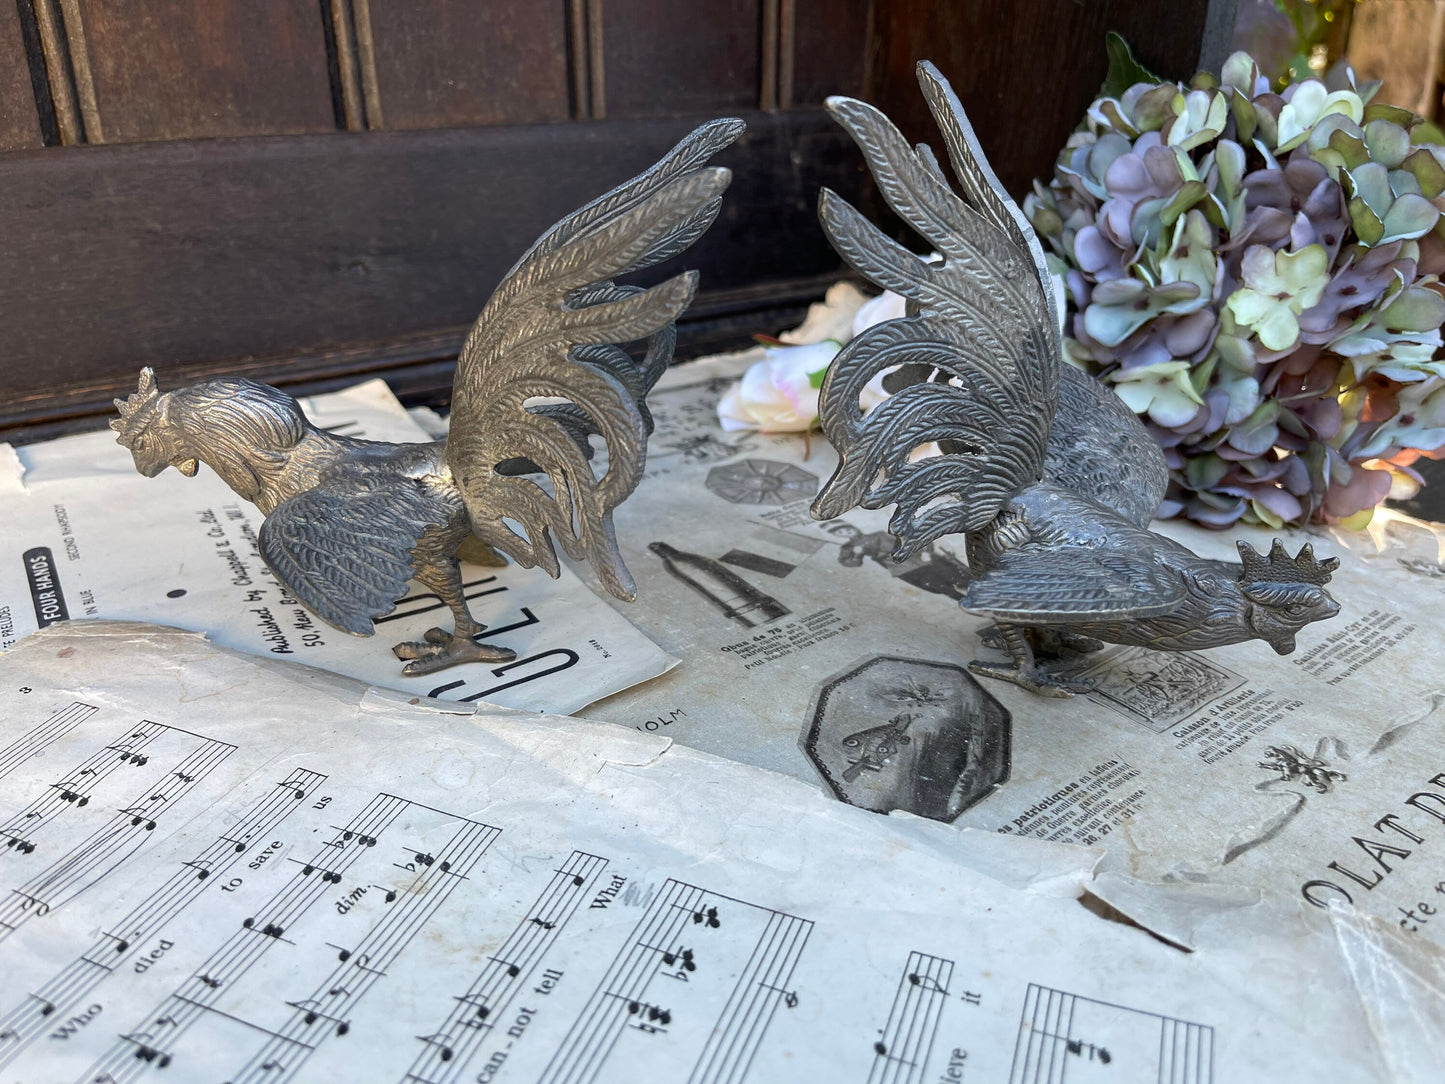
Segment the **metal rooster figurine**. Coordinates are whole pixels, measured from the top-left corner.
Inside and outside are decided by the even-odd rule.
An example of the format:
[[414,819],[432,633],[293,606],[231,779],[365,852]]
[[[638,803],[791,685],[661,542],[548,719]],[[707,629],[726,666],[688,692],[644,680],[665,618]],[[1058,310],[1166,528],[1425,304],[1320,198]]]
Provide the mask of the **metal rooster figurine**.
[[[896,213],[944,258],[933,265],[893,241],[830,190],[820,196],[820,219],[836,250],[865,277],[908,298],[908,317],[872,327],[837,355],[821,387],[821,427],[840,454],[840,464],[812,507],[814,517],[830,520],[851,507],[897,506],[890,524],[901,560],[942,535],[963,533],[973,579],[960,605],[996,620],[986,644],[1008,651],[1011,663],[972,662],[971,669],[1049,696],[1067,696],[1086,687],[1040,664],[1035,655],[1098,650],[1101,641],[1185,651],[1262,638],[1282,655],[1293,651],[1298,629],[1339,612],[1324,586],[1339,562],[1316,559],[1308,544],[1291,558],[1277,539],[1266,557],[1240,541],[1243,566],[1207,560],[1146,528],[1169,479],[1162,453],[1136,416],[1102,385],[1063,361],[1051,281],[1040,245],[989,167],[958,99],[936,68],[923,62],[919,82],[943,137],[964,197],[955,194],[926,144],[914,150],[881,112],[855,99],[831,98],[827,107],[864,152],[881,194]],[[864,416],[859,393],[877,373],[902,365],[888,380],[897,392]],[[943,454],[912,460],[914,449],[936,442]]]
[[[245,379],[212,380],[160,395],[149,368],[111,426],[147,478],[173,466],[190,477],[204,461],[237,493],[265,513],[258,546],[271,570],[309,610],[343,631],[371,636],[373,619],[389,614],[413,577],[450,606],[455,629],[429,629],[423,641],[395,646],[409,676],[461,663],[510,661],[514,650],[475,642],[484,627],[471,616],[463,591],[457,555],[501,565],[498,549],[525,567],[539,566],[555,577],[560,573],[554,539],[572,559],[587,559],[611,594],[632,601],[636,588],[616,546],[611,513],[640,484],[651,421],[644,397],[670,363],[676,337],[674,322],[693,299],[697,272],[688,271],[651,288],[615,284],[612,278],[662,262],[687,248],[714,222],[731,173],[705,163],[744,131],[741,120],[718,120],[696,129],[652,168],[567,216],[539,239],[496,288],[466,339],[457,362],[449,437],[436,443],[394,444],[333,436],[310,425],[291,395]],[[591,470],[592,434],[605,440],[608,460],[600,478]],[[646,355],[637,363],[618,345],[646,339]]]

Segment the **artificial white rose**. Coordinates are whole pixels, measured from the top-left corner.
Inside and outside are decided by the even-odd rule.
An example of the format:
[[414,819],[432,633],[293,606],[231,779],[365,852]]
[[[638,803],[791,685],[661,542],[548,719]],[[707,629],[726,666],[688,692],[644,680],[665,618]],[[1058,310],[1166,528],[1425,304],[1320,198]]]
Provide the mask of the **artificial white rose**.
[[828,366],[841,347],[838,341],[829,339],[815,344],[768,347],[762,360],[752,365],[720,401],[717,409],[721,426],[725,431],[756,430],[767,433],[808,431],[818,423],[819,389]]
[[865,330],[886,321],[906,317],[906,299],[893,291],[886,291],[880,295],[869,300],[860,307],[853,318],[852,333],[855,338]]

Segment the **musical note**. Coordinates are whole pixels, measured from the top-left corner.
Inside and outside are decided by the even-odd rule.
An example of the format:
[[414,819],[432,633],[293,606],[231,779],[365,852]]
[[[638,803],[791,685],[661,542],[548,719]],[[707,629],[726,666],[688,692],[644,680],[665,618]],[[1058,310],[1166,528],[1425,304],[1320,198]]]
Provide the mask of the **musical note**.
[[1066,1040],[1066,1048],[1069,1054],[1082,1055],[1087,1048],[1091,1060],[1097,1060],[1104,1064],[1109,1064],[1112,1060],[1112,1056],[1106,1048],[1096,1046],[1077,1039]]
[[435,862],[434,856],[428,853],[417,853],[415,856],[415,862],[420,865],[427,866],[431,866]]
[[171,1056],[153,1047],[140,1043],[132,1037],[132,1041],[136,1041],[138,1046],[135,1057],[140,1060],[147,1063],[155,1062],[158,1068],[165,1068],[171,1064]]
[[949,991],[938,983],[933,977],[916,973],[911,973],[907,976],[910,984],[931,992],[947,995]]
[[554,923],[544,920],[539,917],[533,916],[530,921],[543,929],[548,930],[554,929],[555,927]]
[[681,960],[681,965],[683,970],[691,972],[697,970],[693,957],[693,951],[689,949],[683,949],[680,954],[670,952],[664,953],[662,960],[667,966],[671,966]]
[[223,980],[215,979],[208,975],[203,974],[198,976],[198,980],[204,985],[212,989],[217,989],[223,984]]
[[694,911],[692,915],[692,921],[696,924],[701,924],[705,923],[708,928],[716,928],[720,927],[717,911],[715,907],[709,907],[705,910],[700,910]]
[[671,1023],[671,1011],[659,1007],[631,1000],[628,1005],[628,1011],[630,1015],[644,1016],[646,1020],[665,1026]]

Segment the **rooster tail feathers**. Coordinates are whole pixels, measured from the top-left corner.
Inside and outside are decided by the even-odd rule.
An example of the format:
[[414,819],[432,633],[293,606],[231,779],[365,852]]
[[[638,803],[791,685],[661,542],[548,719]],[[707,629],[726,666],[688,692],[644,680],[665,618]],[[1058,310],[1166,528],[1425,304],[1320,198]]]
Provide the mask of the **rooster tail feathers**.
[[[818,208],[823,227],[840,256],[875,284],[905,296],[912,316],[873,327],[855,339],[834,361],[820,391],[821,426],[840,454],[839,466],[814,505],[815,514],[832,518],[855,504],[871,508],[896,505],[892,526],[902,556],[945,534],[978,530],[989,523],[1012,494],[1041,478],[1060,375],[1060,355],[1047,273],[1028,227],[989,169],[956,98],[930,65],[920,71],[920,81],[945,134],[964,198],[950,187],[937,160],[926,147],[913,148],[879,110],[848,98],[830,98],[826,106],[857,143],[887,204],[944,260],[932,264],[887,236],[835,193],[824,189]],[[905,387],[864,416],[859,396],[871,381],[903,364],[932,381]]]
[[[744,122],[735,118],[722,118],[701,125],[686,136],[649,169],[598,197],[565,217],[545,233],[514,265],[513,272],[540,251],[553,251],[573,241],[579,234],[600,221],[613,217],[628,206],[645,200],[669,182],[703,167],[710,158],[732,144],[746,130]],[[687,247],[690,241],[681,245],[672,254]],[[693,239],[707,229],[704,224]]]
[[[730,171],[705,165],[707,157],[730,143],[744,130],[740,121],[722,120],[697,128],[652,168],[567,216],[538,240],[494,292],[466,340],[458,361],[446,458],[478,536],[522,564],[559,574],[556,545],[574,559],[590,561],[609,592],[630,599],[635,589],[616,547],[611,514],[641,480],[651,420],[643,399],[669,364],[676,339],[675,321],[694,298],[698,276],[689,270],[652,287],[615,284],[614,277],[670,259],[695,241],[717,216]],[[600,437],[607,447],[607,467],[600,477],[592,470],[590,437]],[[646,341],[646,356],[636,362],[621,344]]]
[[[897,506],[889,529],[901,540],[896,556],[903,558],[943,535],[982,529],[1020,484],[1020,479],[1033,477],[1040,446],[1047,443],[1048,417],[1019,417],[1017,389],[996,370],[967,365],[954,328],[935,317],[926,315],[885,322],[854,340],[834,359],[819,394],[823,432],[840,452],[840,463],[813,505],[814,516],[833,519],[855,505],[867,508]],[[879,373],[905,362],[935,372],[935,382],[918,383],[901,389],[864,415],[859,398],[865,386]]]
[[[955,173],[967,199],[996,228],[1006,233],[1017,245],[1026,250],[1034,266],[1034,274],[1047,288],[1051,308],[1056,309],[1061,322],[1064,302],[1053,294],[1052,280],[1041,243],[1020,208],[1010,199],[986,157],[956,93],[934,64],[925,60],[916,65],[916,74],[929,109],[942,134]],[[930,150],[928,156],[941,177],[941,170]]]

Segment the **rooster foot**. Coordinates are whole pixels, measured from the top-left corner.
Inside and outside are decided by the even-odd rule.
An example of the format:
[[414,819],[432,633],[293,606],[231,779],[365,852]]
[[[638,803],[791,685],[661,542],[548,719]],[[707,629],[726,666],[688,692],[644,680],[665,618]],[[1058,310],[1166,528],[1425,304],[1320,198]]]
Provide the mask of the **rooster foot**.
[[435,626],[424,633],[424,642],[402,642],[392,649],[398,659],[409,660],[403,668],[403,675],[416,676],[431,673],[459,664],[471,662],[493,663],[513,661],[517,653],[511,649],[478,643],[470,637],[448,632]]
[[1034,666],[1024,667],[1011,663],[997,663],[974,660],[969,663],[969,670],[977,675],[1008,681],[1030,692],[1040,695],[1056,698],[1069,698],[1076,694],[1090,691],[1093,687],[1089,682],[1065,677]]
[[[1029,627],[1023,630],[1031,650],[1048,661],[1065,661],[1099,651],[1105,646],[1104,642],[1092,637],[1059,629],[1040,627]],[[991,649],[1005,652],[1009,651],[1005,635],[997,625],[992,625],[981,631],[979,635],[982,644]]]

